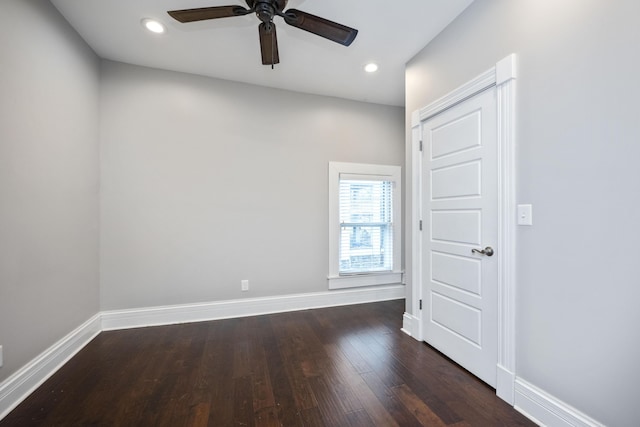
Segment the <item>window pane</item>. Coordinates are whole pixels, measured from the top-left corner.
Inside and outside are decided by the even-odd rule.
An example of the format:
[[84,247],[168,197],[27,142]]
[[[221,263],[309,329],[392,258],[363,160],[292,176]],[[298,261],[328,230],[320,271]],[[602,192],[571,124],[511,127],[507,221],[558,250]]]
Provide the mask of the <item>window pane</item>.
[[346,180],[340,180],[340,221],[341,225],[340,240],[340,273],[353,273],[383,271],[389,271],[393,270],[392,201],[392,181]]

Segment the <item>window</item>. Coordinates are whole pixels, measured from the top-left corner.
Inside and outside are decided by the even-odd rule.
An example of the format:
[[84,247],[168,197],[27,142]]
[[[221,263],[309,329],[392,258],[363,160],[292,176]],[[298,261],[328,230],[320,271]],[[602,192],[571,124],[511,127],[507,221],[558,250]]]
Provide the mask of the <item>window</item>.
[[396,283],[402,282],[400,254],[401,252],[400,205],[401,184],[400,177],[401,168],[397,166],[386,166],[331,162],[329,166],[330,251],[329,276],[329,289]]
[[393,237],[392,192],[393,182],[381,177],[380,180],[348,179],[339,179],[339,215],[340,225],[339,274],[360,273],[365,273],[377,271],[393,271]]

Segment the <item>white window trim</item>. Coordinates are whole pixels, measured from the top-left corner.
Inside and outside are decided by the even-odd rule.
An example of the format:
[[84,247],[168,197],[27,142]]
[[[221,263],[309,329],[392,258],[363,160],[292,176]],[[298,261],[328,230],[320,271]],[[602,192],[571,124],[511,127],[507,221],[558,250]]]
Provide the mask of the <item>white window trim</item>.
[[[362,164],[355,163],[329,162],[329,270],[328,281],[329,289],[339,289],[368,286],[402,283],[401,256],[402,217],[401,206],[401,166]],[[383,177],[393,182],[393,271],[340,275],[339,270],[339,244],[340,234],[339,205],[339,184],[341,175],[352,177],[356,174],[360,178],[370,177],[374,179]]]

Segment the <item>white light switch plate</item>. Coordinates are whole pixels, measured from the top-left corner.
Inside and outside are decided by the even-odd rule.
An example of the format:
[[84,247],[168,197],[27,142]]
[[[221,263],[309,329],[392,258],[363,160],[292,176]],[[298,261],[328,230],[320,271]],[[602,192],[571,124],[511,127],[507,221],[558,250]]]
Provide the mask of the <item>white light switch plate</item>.
[[517,221],[518,225],[527,225],[529,226],[533,224],[532,219],[532,205],[530,204],[517,205],[517,217],[518,217]]

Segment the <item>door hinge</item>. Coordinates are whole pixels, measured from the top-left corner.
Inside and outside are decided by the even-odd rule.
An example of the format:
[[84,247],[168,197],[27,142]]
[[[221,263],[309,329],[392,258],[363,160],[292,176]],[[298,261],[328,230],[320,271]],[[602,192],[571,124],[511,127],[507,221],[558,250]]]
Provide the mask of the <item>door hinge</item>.
[[423,222],[421,219],[419,222],[419,230],[422,231],[423,227]]
[[419,151],[421,151],[422,153],[423,149],[423,142],[424,141],[420,140],[419,145]]
[[420,299],[419,302],[419,310],[422,310],[423,304],[422,299]]

